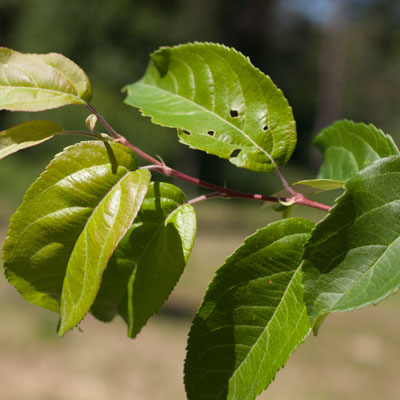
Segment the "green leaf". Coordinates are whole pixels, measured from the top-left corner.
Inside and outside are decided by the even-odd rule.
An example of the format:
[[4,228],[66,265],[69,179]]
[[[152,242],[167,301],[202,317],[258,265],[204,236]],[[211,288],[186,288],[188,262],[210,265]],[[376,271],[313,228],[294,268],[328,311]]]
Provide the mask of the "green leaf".
[[359,172],[346,182],[345,191],[327,217],[317,225],[306,247],[304,259],[305,285],[305,298],[310,316],[314,320],[332,311],[345,311],[360,308],[371,304],[375,304],[397,290],[400,284],[400,156],[394,156],[378,160],[370,166]]
[[63,132],[63,128],[54,122],[50,121],[37,120],[20,124],[4,131],[0,132],[0,159],[5,157],[20,150],[37,145],[51,138],[56,134],[59,134]]
[[289,159],[296,144],[296,129],[291,108],[281,92],[266,75],[252,65],[249,60],[237,51],[218,44],[206,43],[195,43],[172,47],[164,47],[152,54],[152,59],[143,78],[137,82],[127,86],[126,104],[140,108],[143,115],[152,117],[152,122],[165,126],[178,128],[179,140],[189,146],[229,160],[236,166],[263,172],[268,172],[274,169],[271,158],[279,165],[285,164]]
[[382,158],[392,155],[398,155],[399,151],[392,139],[390,135],[386,135],[380,130],[371,124],[367,125],[346,120],[336,122],[332,125],[326,128],[315,138],[314,143],[324,155],[324,161],[317,178],[323,178],[344,181],[376,160]]
[[0,109],[5,109],[13,111],[40,111],[72,104],[85,104],[91,99],[92,93],[88,78],[81,68],[64,56],[56,53],[42,54],[25,54],[0,46]]
[[[345,182],[343,181],[328,179],[311,179],[309,180],[302,180],[296,182],[290,185],[294,191],[302,194],[306,196],[310,196],[321,192],[339,189],[343,189]],[[289,194],[284,188],[278,192],[273,195],[280,198],[287,197]],[[283,201],[279,202],[283,205],[285,205]],[[286,206],[290,206],[292,204],[286,204]]]
[[326,179],[311,179],[309,180],[304,180],[298,181],[291,186],[297,192],[301,193],[306,196],[319,193],[321,192],[334,190],[339,189],[343,189],[345,182],[340,180]]
[[[7,278],[27,301],[59,313],[62,286],[67,267],[78,240],[85,227],[91,225],[93,217],[97,217],[100,208],[104,207],[124,179],[130,179],[131,173],[137,166],[135,155],[130,149],[117,143],[105,143],[98,141],[90,141],[77,144],[67,148],[53,159],[46,169],[27,191],[22,203],[11,219],[10,228],[3,249],[3,258]],[[81,260],[83,265],[86,256],[82,253]],[[107,218],[112,219],[114,215],[110,213]],[[104,229],[101,224],[97,229]],[[103,237],[100,243],[105,243]]]
[[119,312],[128,324],[130,337],[135,337],[151,316],[158,312],[180,278],[189,256],[193,245],[196,231],[196,220],[194,210],[192,206],[185,204],[186,200],[182,191],[169,183],[151,183],[140,211],[132,227],[124,238],[115,252],[103,276],[103,281],[99,292],[91,311],[99,319],[109,321]]
[[189,336],[187,356],[185,366],[185,381],[188,399],[253,399],[270,384],[276,373],[286,362],[295,349],[304,341],[310,330],[310,323],[303,300],[302,272],[301,268],[303,247],[314,225],[311,221],[297,218],[292,218],[273,223],[248,238],[244,242],[217,272],[207,291],[203,302],[194,320]]

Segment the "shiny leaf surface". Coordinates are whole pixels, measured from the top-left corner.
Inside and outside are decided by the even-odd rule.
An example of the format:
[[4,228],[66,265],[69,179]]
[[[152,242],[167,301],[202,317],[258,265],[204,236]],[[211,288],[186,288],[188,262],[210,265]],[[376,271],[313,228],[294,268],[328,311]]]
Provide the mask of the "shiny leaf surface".
[[393,156],[376,161],[370,166],[359,172],[346,182],[345,191],[327,217],[317,225],[306,247],[304,268],[305,276],[305,297],[310,315],[314,321],[332,311],[343,311],[357,309],[371,304],[375,304],[397,290],[400,284],[400,157]]
[[291,354],[303,341],[310,331],[310,323],[303,300],[302,274],[301,269],[303,247],[314,225],[311,221],[294,218],[273,223],[257,232],[245,240],[244,244],[235,251],[218,270],[206,293],[203,303],[194,320],[189,336],[187,357],[185,365],[185,381],[188,399],[253,399],[270,384],[278,370],[284,365]]
[[192,206],[185,204],[186,200],[182,191],[169,183],[151,183],[140,211],[132,227],[124,238],[115,252],[104,274],[100,290],[91,311],[96,317],[105,321],[110,321],[117,313],[121,314],[128,325],[129,336],[134,338],[152,315],[158,312],[176,284],[183,271],[193,246],[196,230],[196,220],[194,210]]
[[[7,278],[17,289],[26,300],[45,308],[59,312],[62,287],[66,270],[77,241],[96,210],[119,183],[121,179],[125,178],[138,166],[133,152],[120,144],[92,141],[83,142],[67,148],[53,159],[41,176],[30,187],[17,211],[12,217],[9,231],[3,249],[3,258]],[[86,257],[82,253],[82,261]]]

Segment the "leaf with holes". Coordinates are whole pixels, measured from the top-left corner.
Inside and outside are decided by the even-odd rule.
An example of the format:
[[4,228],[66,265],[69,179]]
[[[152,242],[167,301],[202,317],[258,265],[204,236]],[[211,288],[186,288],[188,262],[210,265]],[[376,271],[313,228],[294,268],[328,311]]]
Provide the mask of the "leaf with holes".
[[85,104],[91,99],[92,93],[88,78],[81,68],[64,56],[56,53],[42,54],[25,54],[0,46],[0,109],[15,111],[40,111],[72,104]]
[[322,178],[344,181],[376,160],[382,158],[392,155],[398,155],[399,151],[390,136],[385,134],[380,130],[371,124],[367,125],[346,120],[336,122],[332,125],[326,128],[315,138],[314,143],[324,155],[324,161],[317,177]]
[[397,290],[400,284],[400,270],[399,266],[400,250],[400,156],[393,156],[379,160],[356,174],[346,182],[345,191],[327,217],[317,225],[306,247],[304,259],[305,285],[305,298],[312,321],[322,318],[331,311],[345,311],[360,308],[371,304],[375,304]]
[[119,312],[128,324],[130,337],[135,337],[150,317],[159,311],[162,305],[168,297],[182,274],[193,245],[196,231],[196,219],[194,210],[192,206],[185,204],[186,200],[183,192],[175,186],[169,183],[151,183],[140,211],[132,227],[125,236],[113,256],[104,274],[102,284],[91,312],[98,318],[105,321],[109,321]]
[[20,150],[37,145],[53,137],[54,135],[63,133],[62,127],[51,121],[46,121],[39,120],[23,123],[1,132],[0,133],[0,159],[1,159]]
[[291,354],[304,340],[310,330],[310,323],[303,300],[302,272],[301,268],[303,247],[314,225],[312,222],[297,217],[273,223],[248,238],[244,242],[217,272],[207,291],[203,303],[194,320],[189,336],[187,356],[185,366],[185,384],[189,400],[209,398],[216,399],[253,399],[270,384],[278,370],[284,365]]
[[[89,262],[105,262],[110,255],[111,248],[127,231],[146,191],[149,175],[147,171],[135,171],[137,164],[134,153],[126,147],[119,144],[93,141],[83,142],[67,148],[53,159],[41,176],[34,182],[27,192],[21,205],[11,219],[10,228],[3,249],[3,259],[7,278],[27,301],[59,313],[62,288],[68,264],[68,275],[79,285],[84,276],[91,277],[89,267],[84,271],[78,270]],[[81,248],[86,234],[95,240],[86,250]],[[78,268],[73,268],[76,258],[80,259]],[[93,225],[98,225],[95,233]]]
[[152,59],[144,77],[136,83],[127,86],[126,103],[140,108],[144,116],[152,116],[152,121],[161,125],[178,128],[179,140],[194,149],[199,149],[229,160],[237,166],[260,172],[268,172],[274,169],[272,158],[277,165],[284,165],[289,159],[296,144],[296,129],[291,108],[281,92],[266,75],[252,65],[249,60],[236,50],[212,43],[195,43],[170,48],[165,46],[152,54]]

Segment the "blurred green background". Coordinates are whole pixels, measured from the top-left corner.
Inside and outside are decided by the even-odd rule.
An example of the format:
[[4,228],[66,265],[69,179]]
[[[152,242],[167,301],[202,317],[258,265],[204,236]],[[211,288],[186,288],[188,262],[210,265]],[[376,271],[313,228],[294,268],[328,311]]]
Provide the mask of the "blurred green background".
[[[237,169],[228,162],[187,148],[177,143],[175,131],[152,125],[134,109],[122,104],[121,87],[142,77],[149,59],[149,54],[160,46],[196,41],[212,41],[235,47],[246,55],[281,88],[293,108],[298,128],[298,145],[292,161],[283,170],[289,181],[314,177],[321,159],[311,145],[313,136],[323,127],[340,118],[373,123],[400,142],[400,3],[396,0],[252,0],[242,1],[146,0],[85,0],[0,0],[0,45],[24,52],[60,52],[73,60],[87,72],[94,88],[93,104],[116,129],[149,154],[162,156],[166,163],[185,172],[220,185],[226,184],[234,189],[271,194],[280,189],[275,174],[264,175]],[[59,340],[55,334],[56,316],[27,304],[2,278],[0,282],[0,306],[2,319],[0,327],[0,390],[4,399],[62,400],[145,399],[183,399],[182,369],[186,336],[193,316],[208,282],[216,268],[254,230],[281,216],[269,208],[248,202],[211,200],[197,206],[199,226],[195,247],[186,271],[161,316],[154,318],[135,341],[126,339],[121,320],[107,326],[88,317],[82,326],[85,333],[74,332]],[[398,307],[400,302],[398,294],[378,307],[328,318],[318,337],[309,339],[296,353],[262,399],[400,399],[399,365],[400,349]],[[14,212],[27,188],[40,173],[55,153],[78,139],[59,137],[37,147],[11,156],[0,163],[0,241],[4,240],[10,215]],[[70,107],[37,114],[0,112],[0,130],[33,118],[54,119],[66,129],[82,129],[87,112],[83,107]],[[318,221],[324,214],[298,208],[295,213]],[[199,194],[197,188],[181,185],[191,198]]]

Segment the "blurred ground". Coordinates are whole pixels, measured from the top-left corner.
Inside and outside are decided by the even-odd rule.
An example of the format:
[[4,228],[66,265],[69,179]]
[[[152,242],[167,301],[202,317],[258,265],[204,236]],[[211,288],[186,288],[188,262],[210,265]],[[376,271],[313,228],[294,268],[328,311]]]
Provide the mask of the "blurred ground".
[[[127,339],[124,323],[119,319],[110,324],[104,324],[87,317],[81,327],[83,332],[75,331],[59,339],[55,331],[57,320],[55,315],[26,303],[2,277],[0,281],[0,385],[1,399],[10,400],[154,400],[185,399],[182,373],[187,335],[191,319],[214,270],[249,233],[280,216],[255,204],[242,203],[240,211],[235,203],[214,200],[198,205],[199,233],[190,262],[164,313],[152,319],[136,340]],[[376,307],[350,313],[329,316],[317,337],[311,337],[299,348],[283,370],[279,372],[275,381],[259,399],[333,400],[376,399],[400,399],[399,362],[400,357],[399,314],[400,296],[396,295]],[[182,310],[189,318],[172,316],[171,310]]]

